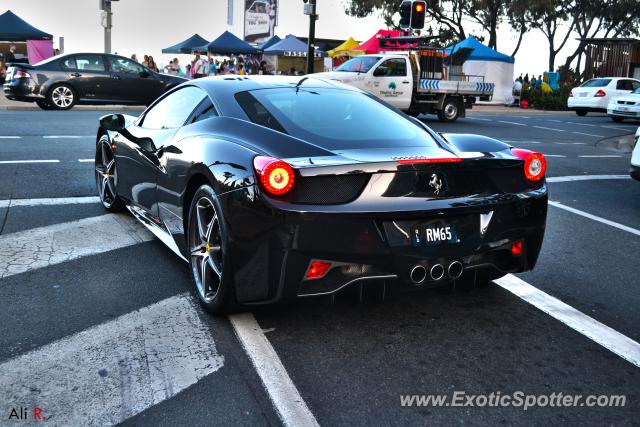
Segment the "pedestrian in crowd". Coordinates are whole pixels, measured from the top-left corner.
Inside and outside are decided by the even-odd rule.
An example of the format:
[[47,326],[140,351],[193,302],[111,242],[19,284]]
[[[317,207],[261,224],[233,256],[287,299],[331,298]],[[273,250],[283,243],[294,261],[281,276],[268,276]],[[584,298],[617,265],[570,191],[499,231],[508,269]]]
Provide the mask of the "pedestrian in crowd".
[[54,56],[57,56],[61,54],[61,53],[60,49],[56,48],[54,51]]
[[519,77],[515,80],[521,83],[523,82],[523,77],[522,72]]
[[130,59],[135,62],[138,63],[137,55],[135,54],[136,53],[132,54]]
[[539,75],[537,81],[539,86],[541,86],[543,81],[542,76],[543,75]]
[[2,85],[5,83],[6,79],[6,74],[7,72],[5,64],[3,60],[0,60],[0,85]]
[[525,75],[525,76],[523,80],[524,83],[527,84],[529,83],[529,77],[528,73],[526,74]]
[[261,75],[266,75],[267,73],[267,65],[266,61],[261,61],[258,70],[258,74]]
[[184,77],[189,79],[192,78],[191,69],[192,68],[191,64],[187,64],[185,68],[186,70]]
[[159,70],[152,56],[149,56],[148,62],[149,62],[148,68],[155,72],[159,72]]
[[530,86],[533,88],[535,88],[537,84],[537,81],[535,75],[532,75],[530,82]]
[[168,65],[167,64],[164,68],[164,72],[167,74],[172,74],[174,66],[173,61],[174,60],[171,60]]
[[14,45],[10,45],[9,52],[4,55],[4,62],[7,63],[11,63],[16,61],[15,53],[16,49],[16,46]]
[[173,64],[175,75],[180,76],[182,75],[182,72],[180,67],[178,58],[173,58]]
[[191,68],[193,78],[196,79],[201,78],[206,76],[206,61],[200,56],[200,52],[196,50],[195,54],[195,58],[193,62],[192,69]]
[[144,66],[148,68],[149,66],[149,57],[148,55],[144,55],[144,60],[142,64]]

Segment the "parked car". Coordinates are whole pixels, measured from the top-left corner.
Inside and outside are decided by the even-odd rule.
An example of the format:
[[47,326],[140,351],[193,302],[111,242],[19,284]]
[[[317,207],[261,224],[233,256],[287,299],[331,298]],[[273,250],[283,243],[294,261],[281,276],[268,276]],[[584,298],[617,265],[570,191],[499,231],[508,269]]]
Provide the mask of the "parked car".
[[640,181],[640,143],[639,145],[640,139],[640,126],[635,133],[635,146],[633,151],[631,160],[630,173],[631,177],[639,181]]
[[157,73],[128,58],[115,55],[96,53],[80,53],[56,56],[34,65],[14,63],[10,64],[7,74],[7,80],[3,86],[5,96],[11,100],[27,102],[36,102],[39,107],[46,110],[67,110],[78,104],[114,104],[149,105],[162,94],[186,80],[179,77]]
[[574,110],[578,116],[584,116],[589,112],[607,112],[607,107],[611,100],[614,98],[626,95],[639,88],[640,88],[640,81],[635,79],[615,77],[607,77],[605,78],[596,78],[588,80],[580,86],[571,90],[567,103],[568,110]]
[[607,115],[612,118],[613,121],[620,122],[626,118],[635,118],[640,119],[640,87],[627,95],[621,97],[613,98],[610,102],[607,108]]

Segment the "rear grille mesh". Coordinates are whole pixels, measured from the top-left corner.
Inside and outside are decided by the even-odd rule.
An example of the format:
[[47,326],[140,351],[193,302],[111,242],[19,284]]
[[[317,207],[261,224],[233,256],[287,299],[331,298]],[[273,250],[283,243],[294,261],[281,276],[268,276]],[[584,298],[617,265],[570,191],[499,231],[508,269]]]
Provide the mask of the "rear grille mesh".
[[293,189],[288,196],[288,201],[292,203],[305,204],[342,204],[350,202],[356,199],[363,190],[369,179],[370,175],[366,174],[354,174],[352,175],[318,176],[314,177],[302,177],[297,179]]

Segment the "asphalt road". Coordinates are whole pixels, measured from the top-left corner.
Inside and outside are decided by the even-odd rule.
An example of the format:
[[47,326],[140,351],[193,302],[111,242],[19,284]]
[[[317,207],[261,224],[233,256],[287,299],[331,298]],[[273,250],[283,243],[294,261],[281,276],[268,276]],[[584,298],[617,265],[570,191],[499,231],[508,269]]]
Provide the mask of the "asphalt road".
[[[640,248],[640,183],[626,178],[631,154],[617,149],[611,139],[635,132],[640,123],[614,123],[603,115],[474,114],[452,125],[426,117],[421,118],[438,131],[488,135],[547,155],[550,198],[547,232],[536,270],[517,276],[536,290],[566,303],[563,309],[537,307],[533,297],[522,299],[502,283],[487,288],[446,293],[436,290],[381,298],[380,287],[366,288],[361,302],[356,292],[348,291],[334,298],[306,299],[294,305],[260,308],[247,318],[217,318],[204,314],[195,303],[186,265],[126,216],[107,215],[91,197],[96,195],[93,179],[94,134],[99,111],[25,112],[0,111],[0,404],[0,425],[19,425],[10,415],[13,409],[40,407],[54,424],[195,425],[279,425],[278,387],[294,386],[303,400],[292,403],[304,420],[326,425],[448,425],[459,424],[506,425],[639,425],[640,415],[640,354],[635,346],[625,352],[610,336],[640,342],[640,280],[637,273]],[[423,406],[402,406],[401,395],[453,395],[457,390],[472,395],[521,392],[527,395],[626,395],[625,407],[481,407]],[[260,357],[272,362],[278,358],[283,364],[270,381],[261,368]],[[261,347],[248,345],[244,335],[266,339]],[[570,327],[564,316],[583,325]],[[280,380],[284,371],[292,382]],[[250,328],[254,317],[259,327]]]

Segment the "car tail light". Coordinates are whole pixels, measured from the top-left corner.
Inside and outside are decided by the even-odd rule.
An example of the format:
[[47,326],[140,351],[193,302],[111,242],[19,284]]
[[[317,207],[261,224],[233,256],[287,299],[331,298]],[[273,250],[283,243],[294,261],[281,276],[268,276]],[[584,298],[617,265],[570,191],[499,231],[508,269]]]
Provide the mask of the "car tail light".
[[518,257],[522,256],[523,250],[523,243],[520,239],[511,245],[511,252],[514,257]]
[[524,160],[524,173],[526,178],[530,181],[538,181],[544,177],[546,170],[546,160],[542,154],[523,149],[514,148],[510,151],[517,157]]
[[464,159],[456,157],[454,158],[419,158],[403,159],[397,160],[397,164],[423,164],[444,163],[451,163],[460,162]]
[[21,78],[31,78],[31,76],[30,74],[26,72],[21,70],[18,70],[14,72],[13,77],[14,79]]
[[254,167],[258,176],[262,188],[272,195],[283,195],[290,191],[293,187],[295,179],[292,167],[284,161],[269,157],[263,156],[257,156],[254,160]]
[[606,95],[606,93],[601,89],[600,89],[595,93],[594,97],[605,97]]
[[329,270],[331,266],[331,262],[319,261],[312,261],[309,266],[305,278],[306,280],[311,279],[317,279],[321,278],[325,276]]

